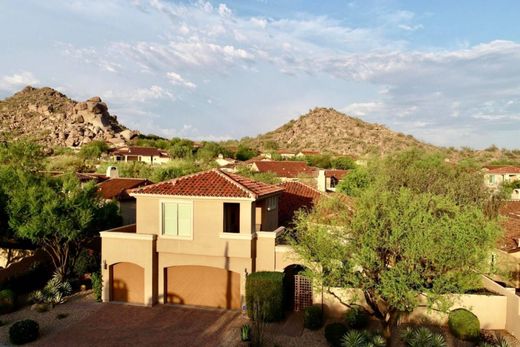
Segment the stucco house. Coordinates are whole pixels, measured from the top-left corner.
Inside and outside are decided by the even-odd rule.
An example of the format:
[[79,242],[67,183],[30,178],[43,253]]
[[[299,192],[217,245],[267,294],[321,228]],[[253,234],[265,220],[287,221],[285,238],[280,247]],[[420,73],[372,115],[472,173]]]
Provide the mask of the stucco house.
[[125,302],[144,305],[152,305],[158,303],[191,305],[235,309],[242,307],[245,299],[245,279],[247,274],[257,271],[284,271],[292,262],[287,256],[287,246],[278,244],[277,238],[285,229],[278,224],[278,201],[284,189],[280,186],[267,184],[217,169],[198,173],[132,190],[129,194],[136,199],[136,224],[101,232],[102,250],[103,301]]
[[128,146],[114,149],[110,152],[110,156],[111,160],[119,162],[123,162],[138,161],[144,162],[148,164],[162,164],[166,163],[170,161],[170,156],[166,151],[151,147],[146,147]]
[[150,185],[152,182],[146,179],[138,178],[127,178],[113,177],[98,184],[98,190],[103,199],[110,201],[116,201],[122,220],[123,225],[135,224],[136,220],[136,199],[128,194],[129,190],[140,187]]
[[289,160],[276,161],[255,161],[250,163],[250,169],[255,172],[266,173],[273,173],[283,181],[295,181],[304,176],[314,177],[316,173],[316,169],[308,166],[306,162],[302,161],[287,161]]
[[349,170],[335,169],[319,169],[317,177],[317,187],[319,191],[324,192],[334,192],[338,183],[342,180],[344,176],[348,174]]

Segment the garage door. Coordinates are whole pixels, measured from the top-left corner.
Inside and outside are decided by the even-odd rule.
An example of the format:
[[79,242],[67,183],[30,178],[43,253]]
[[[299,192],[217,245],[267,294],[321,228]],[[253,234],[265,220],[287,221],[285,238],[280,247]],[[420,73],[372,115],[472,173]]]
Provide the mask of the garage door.
[[218,268],[199,266],[173,266],[165,269],[167,303],[191,305],[221,308],[232,309],[240,309],[240,275],[237,273]]
[[130,263],[123,262],[115,264],[111,268],[111,301],[115,301],[142,304],[144,303],[144,269],[137,265]]

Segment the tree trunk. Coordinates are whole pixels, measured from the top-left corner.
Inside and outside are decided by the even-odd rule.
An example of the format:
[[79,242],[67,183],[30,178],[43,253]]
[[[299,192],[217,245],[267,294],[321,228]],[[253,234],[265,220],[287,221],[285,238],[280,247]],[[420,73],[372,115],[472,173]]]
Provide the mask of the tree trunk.
[[395,332],[397,327],[400,314],[397,310],[390,310],[386,315],[384,320],[382,321],[383,325],[383,335],[387,342],[387,346],[392,347],[393,343],[392,342],[392,338]]

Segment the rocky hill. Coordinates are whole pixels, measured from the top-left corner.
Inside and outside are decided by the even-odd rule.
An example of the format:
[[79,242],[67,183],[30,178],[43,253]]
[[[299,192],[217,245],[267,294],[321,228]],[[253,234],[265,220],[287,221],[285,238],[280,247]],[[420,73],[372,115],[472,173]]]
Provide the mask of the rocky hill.
[[12,96],[0,101],[0,138],[13,140],[23,138],[34,140],[46,147],[60,146],[77,147],[95,140],[104,140],[115,145],[120,145],[139,134],[126,128],[118,122],[116,116],[112,116],[109,112],[106,104],[98,97],[94,97],[82,102],[78,102],[51,88],[34,88],[29,86]]
[[392,131],[382,125],[365,122],[357,118],[351,117],[330,108],[316,108],[296,119],[289,122],[275,130],[246,141],[249,145],[264,149],[274,143],[279,148],[298,150],[306,149],[332,153],[359,156],[369,153],[385,154],[394,151],[412,147],[417,147],[429,149],[434,149],[434,146],[418,141],[412,136]]

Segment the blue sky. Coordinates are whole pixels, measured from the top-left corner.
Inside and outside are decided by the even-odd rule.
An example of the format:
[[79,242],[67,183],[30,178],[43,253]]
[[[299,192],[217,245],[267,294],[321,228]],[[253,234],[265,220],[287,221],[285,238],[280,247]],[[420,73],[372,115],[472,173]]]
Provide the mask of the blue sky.
[[316,106],[332,107],[367,121],[379,123],[437,145],[483,148],[492,144],[510,148],[520,148],[520,28],[518,21],[520,1],[329,1],[265,0],[208,2],[204,1],[124,0],[14,1],[0,0],[0,97],[5,97],[26,85],[55,87],[78,101],[99,94],[122,123],[143,133],[217,140],[255,135],[275,128]]

